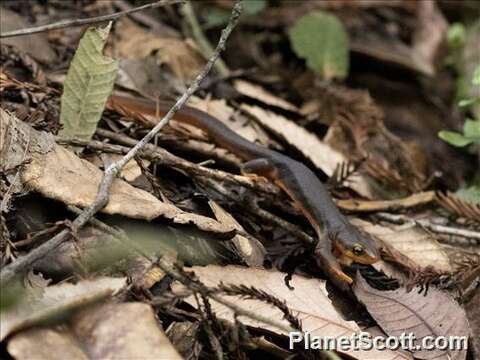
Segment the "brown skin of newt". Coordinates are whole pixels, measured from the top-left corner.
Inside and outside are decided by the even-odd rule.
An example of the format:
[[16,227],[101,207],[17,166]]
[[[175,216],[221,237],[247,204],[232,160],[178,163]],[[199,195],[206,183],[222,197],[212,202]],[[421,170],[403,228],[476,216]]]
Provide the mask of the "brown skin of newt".
[[[316,260],[329,277],[336,285],[345,290],[354,281],[342,271],[340,264],[349,265],[353,262],[364,264],[373,264],[379,260],[379,252],[374,240],[365,234],[360,233],[340,212],[334,203],[325,187],[313,172],[303,164],[280,153],[250,142],[237,134],[217,119],[200,110],[184,107],[175,114],[174,119],[197,127],[206,132],[216,144],[225,148],[246,161],[242,168],[242,172],[246,174],[254,174],[265,177],[279,186],[287,194],[306,217],[315,230],[319,239],[315,250]],[[127,113],[138,113],[146,115],[163,116],[172,106],[171,102],[156,102],[116,95],[111,95],[106,107],[122,109]]]

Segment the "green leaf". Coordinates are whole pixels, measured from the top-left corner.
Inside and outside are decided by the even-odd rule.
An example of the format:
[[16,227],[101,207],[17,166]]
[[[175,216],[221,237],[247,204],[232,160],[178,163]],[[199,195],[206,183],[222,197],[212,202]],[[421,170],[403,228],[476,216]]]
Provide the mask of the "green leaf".
[[266,5],[267,5],[266,0],[250,0],[243,3],[244,13],[251,16],[259,13],[263,10],[265,9]]
[[455,23],[451,24],[448,30],[447,35],[448,43],[451,48],[457,48],[462,47],[465,41],[466,31],[464,25],[460,23]]
[[468,107],[474,104],[479,100],[477,99],[471,98],[473,99],[467,99],[461,100],[458,102],[458,106],[461,107]]
[[465,137],[466,137],[475,141],[479,141],[480,143],[480,121],[476,121],[471,119],[467,119],[464,124],[464,129],[463,127]]
[[106,27],[98,29],[92,27],[88,28],[80,41],[78,48],[70,65],[64,85],[64,89],[61,100],[61,106],[60,121],[63,126],[61,134],[69,138],[90,139],[94,132],[105,106],[108,97],[112,91],[118,68],[118,62],[108,57],[103,56],[102,52],[110,30],[111,24]]
[[[202,27],[204,29],[209,29],[213,27],[225,25],[228,21],[230,16],[230,11],[212,6],[206,9],[205,14],[202,13],[202,17],[204,18],[205,22]],[[249,0],[244,2],[243,3],[243,14],[246,16],[254,16],[258,14],[266,8],[267,4],[266,0]]]
[[466,137],[459,133],[448,131],[439,131],[438,136],[443,140],[454,146],[461,147],[463,147],[473,142],[473,140]]
[[472,80],[472,84],[475,85],[480,85],[480,65],[476,65],[478,66],[475,68]]
[[457,196],[463,200],[467,202],[478,204],[480,204],[480,185],[473,185],[471,186],[463,189],[459,189],[456,193]]
[[230,14],[230,12],[226,10],[216,8],[212,8],[204,15],[205,21],[205,22],[203,26],[204,29],[209,29],[213,27],[225,25],[228,21]]
[[297,56],[305,59],[308,67],[325,79],[344,78],[348,75],[349,63],[349,54],[348,35],[342,23],[338,20],[336,16],[322,12],[316,11],[302,17],[293,27],[289,29],[289,36],[292,47]]

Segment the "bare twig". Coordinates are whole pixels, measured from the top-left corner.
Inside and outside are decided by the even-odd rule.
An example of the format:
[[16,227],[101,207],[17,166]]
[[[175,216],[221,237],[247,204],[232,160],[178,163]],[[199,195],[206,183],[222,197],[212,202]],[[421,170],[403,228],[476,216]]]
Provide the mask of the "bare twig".
[[413,219],[403,215],[399,215],[387,213],[377,213],[376,216],[380,218],[391,222],[398,223],[408,223],[417,224],[433,232],[442,234],[458,236],[466,238],[473,241],[478,245],[480,245],[480,232],[454,227],[436,224],[432,223],[427,220],[423,219]]
[[[139,12],[131,14],[131,18],[142,25],[150,29],[153,33],[160,34],[165,34],[165,37],[171,37],[179,39],[181,38],[180,34],[174,29],[168,25],[162,22],[157,21],[154,17],[148,14]],[[123,11],[131,9],[133,6],[126,0],[116,0],[114,4],[118,8]]]
[[73,19],[65,20],[54,23],[23,29],[19,29],[0,33],[0,38],[2,38],[29,35],[37,33],[60,29],[68,27],[73,27],[113,20],[125,15],[144,10],[158,7],[180,3],[184,3],[184,0],[160,0],[155,2],[127,10],[118,12],[112,14],[89,18],[81,19]]
[[[214,53],[207,63],[202,71],[195,79],[191,85],[156,126],[143,138],[122,158],[108,167],[105,171],[97,192],[94,202],[79,215],[73,222],[74,229],[78,229],[88,222],[91,217],[108,203],[110,189],[113,182],[117,175],[128,161],[129,161],[161,130],[199,87],[201,82],[206,76],[219,56],[221,51],[225,48],[227,39],[237,23],[242,10],[241,4],[241,0],[239,0],[234,5],[231,16],[227,25],[222,33]],[[69,230],[64,230],[48,241],[33,250],[28,254],[18,259],[2,269],[0,273],[0,282],[9,281],[18,273],[22,271],[39,259],[43,257],[53,250],[59,245],[68,239],[69,235]]]
[[349,199],[341,199],[336,201],[336,204],[340,209],[345,210],[359,212],[388,211],[398,211],[398,210],[421,206],[429,203],[435,200],[435,193],[432,191],[423,192],[415,193],[407,197],[398,199],[388,200],[371,200]]

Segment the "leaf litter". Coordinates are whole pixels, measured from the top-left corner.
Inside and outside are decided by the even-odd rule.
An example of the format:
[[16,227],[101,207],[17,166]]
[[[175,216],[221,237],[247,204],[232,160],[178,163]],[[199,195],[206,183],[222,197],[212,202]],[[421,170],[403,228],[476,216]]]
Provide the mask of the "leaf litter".
[[[15,358],[44,357],[56,351],[73,359],[119,355],[130,357],[200,358],[205,356],[249,358],[256,355],[352,357],[356,359],[473,358],[480,348],[474,303],[478,302],[478,241],[464,236],[479,233],[477,204],[451,194],[467,177],[471,159],[444,151],[434,130],[424,135],[430,124],[451,124],[460,118],[445,95],[454,93],[454,83],[438,64],[446,59],[441,47],[446,35],[448,6],[431,2],[414,5],[403,2],[301,2],[273,7],[261,0],[245,19],[240,37],[232,39],[224,55],[229,74],[223,78],[213,74],[205,80],[198,99],[189,104],[215,116],[250,141],[261,143],[307,164],[323,179],[336,174],[339,168],[353,164],[353,174],[346,173],[329,189],[339,206],[359,229],[375,238],[384,259],[370,267],[360,267],[352,292],[342,293],[332,287],[309,254],[314,232],[289,199],[272,186],[238,175],[240,160],[212,142],[207,134],[176,122],[150,144],[157,147],[153,157],[140,153],[130,175],[116,180],[108,204],[85,229],[71,229],[71,239],[32,267],[48,278],[36,294],[0,297],[4,351]],[[59,109],[59,91],[64,84],[81,85],[85,68],[77,72],[77,80],[63,76],[82,32],[68,28],[42,36],[43,51],[18,40],[2,48],[0,83],[2,94],[0,153],[1,224],[0,261],[2,267],[26,256],[53,233],[68,226],[74,207],[86,208],[94,199],[104,168],[145,134],[146,129],[159,120],[102,106],[110,92],[115,71],[109,69],[102,98],[85,88],[84,95],[99,104],[93,121],[83,122],[81,107],[71,113]],[[116,86],[152,99],[177,97],[198,73],[208,57],[174,5],[166,12],[138,14],[115,22],[104,53],[98,47],[97,60],[120,61]],[[413,328],[418,338],[427,335],[472,335],[469,350],[445,352],[360,350],[309,353],[298,347],[288,350],[285,331],[271,324],[300,328],[315,335],[339,337],[373,329],[371,335],[394,336]],[[22,11],[32,20],[46,9],[62,17],[115,9],[113,4],[101,5],[94,1],[91,6],[43,4]],[[193,5],[194,15],[206,21],[207,14],[230,9],[223,3]],[[39,214],[22,217],[32,205],[22,200],[43,198]],[[333,47],[310,46],[312,28]],[[303,29],[293,27],[304,16],[313,22]],[[162,254],[180,263],[165,269]],[[46,61],[43,55],[53,48],[60,57]],[[418,73],[435,90],[417,85]],[[285,273],[264,266],[283,262]],[[216,296],[228,299],[238,307],[226,307]],[[214,24],[204,28],[212,43]],[[412,127],[415,132],[406,134],[400,124]],[[467,55],[462,66],[473,71]],[[127,272],[131,277],[131,288],[122,277]],[[328,80],[348,77],[342,85]],[[55,210],[50,209],[46,198],[55,200]],[[80,119],[71,133],[71,119]],[[59,130],[72,138],[55,137]],[[78,154],[59,144],[74,146]],[[445,157],[463,166],[449,165]],[[124,229],[132,241],[124,242]],[[409,100],[411,106],[394,104]],[[390,96],[383,88],[396,89]],[[368,68],[377,66],[375,77]],[[452,260],[458,254],[464,263]],[[8,6],[15,12],[22,7]]]

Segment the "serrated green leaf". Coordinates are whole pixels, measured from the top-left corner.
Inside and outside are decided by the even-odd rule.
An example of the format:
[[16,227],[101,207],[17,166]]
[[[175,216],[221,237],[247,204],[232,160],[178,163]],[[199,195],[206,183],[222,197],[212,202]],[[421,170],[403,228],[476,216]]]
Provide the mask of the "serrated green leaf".
[[459,133],[448,131],[440,131],[438,135],[441,139],[445,141],[454,146],[461,147],[463,147],[473,142],[473,140],[466,137]]
[[469,138],[473,140],[478,141],[480,142],[480,121],[476,121],[471,119],[467,119],[464,124],[464,129],[463,127],[465,137]]
[[319,11],[315,11],[302,17],[293,27],[289,29],[289,36],[294,52],[300,57],[305,59],[308,67],[327,80],[335,78],[343,79],[348,75],[349,63],[349,54],[348,35],[342,23],[338,20],[336,16]]
[[110,24],[106,28],[100,29],[89,27],[80,41],[78,48],[70,65],[64,85],[64,89],[61,100],[61,106],[60,121],[63,126],[61,135],[71,138],[90,139],[94,132],[105,106],[107,100],[113,88],[114,83],[118,68],[118,62],[102,54],[110,29]]

